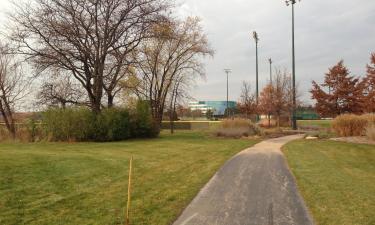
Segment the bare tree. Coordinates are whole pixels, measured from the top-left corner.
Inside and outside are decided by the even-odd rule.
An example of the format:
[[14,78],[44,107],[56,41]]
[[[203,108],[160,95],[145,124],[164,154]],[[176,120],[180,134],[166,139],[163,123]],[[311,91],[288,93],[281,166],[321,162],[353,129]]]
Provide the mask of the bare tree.
[[247,118],[251,115],[256,113],[257,112],[257,108],[256,99],[255,95],[251,89],[251,86],[249,82],[243,81],[242,84],[240,100],[238,104],[239,111],[243,114],[245,114],[246,118]]
[[20,100],[25,97],[27,89],[29,86],[29,81],[27,80],[22,72],[22,68],[20,63],[16,61],[15,57],[10,51],[8,47],[0,44],[0,112],[4,121],[6,127],[14,139],[16,136],[16,130],[14,116],[15,109]]
[[152,114],[156,124],[160,124],[162,119],[168,95],[173,90],[173,86],[180,75],[185,76],[204,75],[203,65],[200,62],[201,56],[213,55],[213,52],[209,46],[206,36],[203,32],[198,18],[188,18],[183,22],[175,20],[156,25],[153,30],[154,32],[154,37],[147,40],[141,48],[139,64],[139,72],[142,82],[143,96],[151,102]]
[[[273,78],[272,87],[272,102],[273,112],[277,119],[277,125],[280,126],[280,118],[282,114],[287,114],[291,120],[293,101],[293,94],[292,79],[290,73],[286,70],[281,70],[276,70],[276,74]],[[299,100],[300,95],[298,89],[298,85],[296,85],[296,90],[297,106],[301,104]]]
[[169,99],[169,112],[170,126],[170,130],[173,135],[174,131],[174,125],[175,115],[177,115],[176,110],[177,104],[186,99],[191,99],[191,97],[189,94],[189,90],[192,85],[193,85],[194,81],[193,76],[189,76],[181,74],[176,78],[171,91]]
[[17,27],[12,27],[13,33],[10,37],[19,43],[19,49],[20,53],[27,55],[39,71],[45,71],[51,68],[57,68],[68,71],[81,85],[87,93],[91,108],[95,112],[100,112],[102,104],[102,99],[106,92],[108,99],[108,105],[112,106],[114,98],[118,92],[118,84],[125,75],[132,53],[145,37],[150,26],[161,17],[164,11],[168,6],[165,0],[36,0],[32,3],[16,5],[16,13],[11,16]]
[[56,74],[48,79],[47,81],[43,83],[40,90],[37,95],[38,104],[42,105],[53,106],[59,106],[65,108],[68,104],[73,105],[89,105],[85,102],[84,93],[80,87],[80,85],[74,82],[70,76],[61,74],[59,71],[56,71]]

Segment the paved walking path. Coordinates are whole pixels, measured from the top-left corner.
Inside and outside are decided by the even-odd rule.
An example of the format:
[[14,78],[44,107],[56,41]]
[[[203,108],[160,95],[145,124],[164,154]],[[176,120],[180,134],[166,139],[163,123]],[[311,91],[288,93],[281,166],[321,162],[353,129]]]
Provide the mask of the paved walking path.
[[280,150],[281,147],[288,142],[302,137],[300,134],[264,141],[240,153],[227,162],[214,176],[199,193],[173,225],[313,225],[312,220],[303,201],[298,192],[294,179],[289,170],[284,157]]

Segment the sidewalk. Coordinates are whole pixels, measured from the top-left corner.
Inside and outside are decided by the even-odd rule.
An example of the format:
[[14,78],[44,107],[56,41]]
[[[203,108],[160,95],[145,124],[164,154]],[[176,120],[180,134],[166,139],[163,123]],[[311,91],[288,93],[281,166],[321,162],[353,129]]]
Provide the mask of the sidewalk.
[[293,135],[264,141],[240,153],[227,162],[214,176],[205,186],[185,210],[173,225],[282,225],[312,225],[313,223],[302,198],[299,195],[294,179],[289,170],[284,157],[279,149],[287,142],[304,137],[301,135]]

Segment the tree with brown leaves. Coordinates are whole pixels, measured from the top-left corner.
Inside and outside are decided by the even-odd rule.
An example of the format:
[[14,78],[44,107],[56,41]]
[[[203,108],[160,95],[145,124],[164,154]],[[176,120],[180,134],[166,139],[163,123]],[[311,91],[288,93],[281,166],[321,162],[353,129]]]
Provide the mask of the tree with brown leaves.
[[271,124],[271,115],[275,112],[274,95],[274,87],[270,84],[269,84],[265,87],[264,87],[260,94],[258,109],[259,112],[268,116],[268,125],[270,128]]
[[335,117],[338,115],[345,113],[362,113],[362,105],[361,101],[363,93],[363,85],[358,78],[351,76],[349,71],[344,65],[343,61],[339,61],[336,65],[329,69],[329,73],[326,73],[324,83],[320,85],[314,81],[312,82],[313,86],[311,91],[313,100],[316,100],[316,109],[319,114],[324,117]]
[[375,54],[374,52],[371,56],[370,60],[370,64],[367,65],[367,74],[363,81],[364,89],[364,93],[362,103],[364,105],[362,105],[364,112],[371,113],[375,113]]

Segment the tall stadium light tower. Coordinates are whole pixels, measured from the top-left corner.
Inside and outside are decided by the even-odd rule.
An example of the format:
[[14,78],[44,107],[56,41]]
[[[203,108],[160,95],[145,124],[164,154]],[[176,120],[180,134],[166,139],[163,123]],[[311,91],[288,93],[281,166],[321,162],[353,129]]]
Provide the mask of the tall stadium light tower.
[[272,86],[272,64],[273,62],[271,58],[269,58],[269,61],[268,59],[270,66],[270,83]]
[[224,69],[225,72],[227,77],[226,76],[227,80],[227,92],[226,107],[226,113],[228,118],[229,116],[229,74],[232,72],[231,69]]
[[[258,107],[259,99],[259,87],[258,83],[259,79],[259,73],[258,75],[259,70],[258,65],[258,45],[259,39],[258,35],[256,31],[253,32],[253,37],[255,41],[256,45],[256,104]],[[257,123],[259,120],[259,116],[257,113],[256,119]]]
[[295,64],[295,48],[294,25],[294,5],[298,2],[295,0],[286,0],[286,5],[292,7],[292,64],[293,62],[292,69],[292,85],[293,89],[292,94],[293,101],[292,106],[292,126],[293,130],[297,130],[296,111],[296,83],[295,79],[296,81],[295,75],[296,77]]
[[259,39],[258,35],[256,31],[253,32],[253,37],[255,41],[256,45],[256,103],[258,104],[259,92],[258,79],[259,81],[258,74],[259,76],[258,71],[259,73],[258,64],[258,45]]

